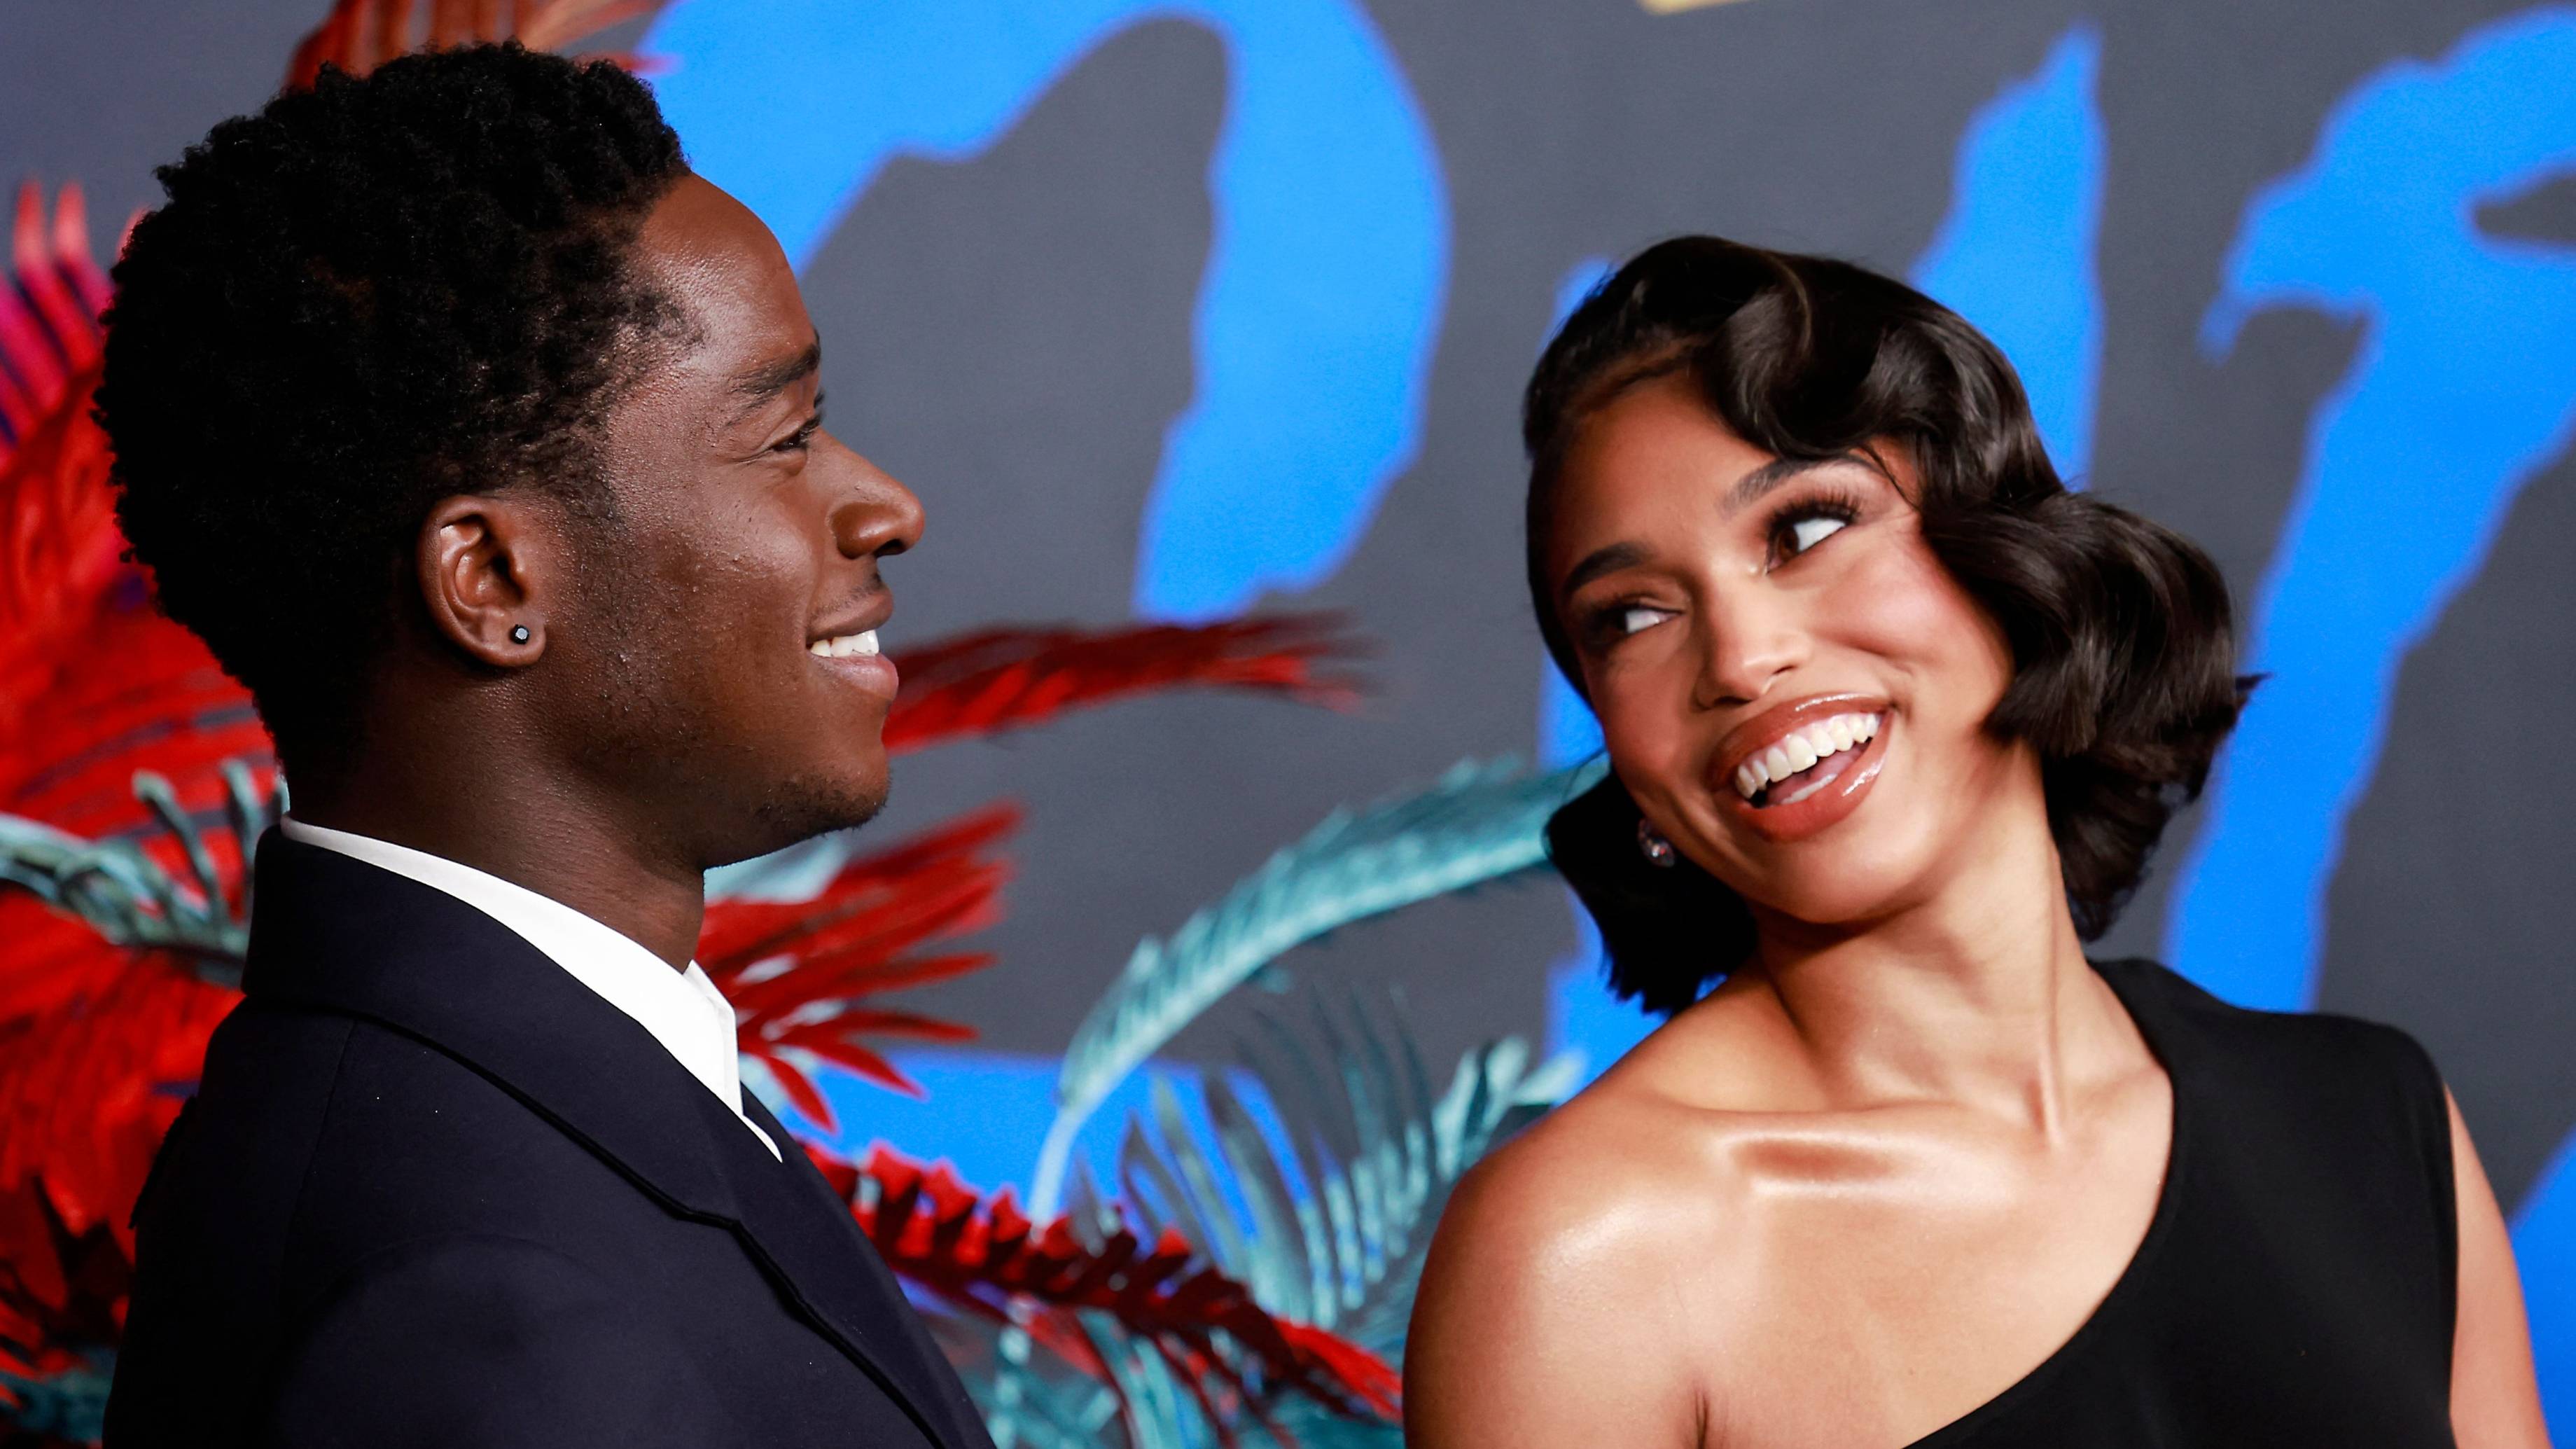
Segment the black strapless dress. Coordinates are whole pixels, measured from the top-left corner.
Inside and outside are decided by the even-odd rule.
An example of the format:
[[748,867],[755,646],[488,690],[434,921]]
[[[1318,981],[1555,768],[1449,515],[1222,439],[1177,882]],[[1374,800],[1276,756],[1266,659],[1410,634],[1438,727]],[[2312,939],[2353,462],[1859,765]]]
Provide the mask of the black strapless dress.
[[2197,1449],[2211,1446],[2402,1449],[2454,1445],[2448,1413],[2457,1263],[2453,1175],[2444,1087],[2428,1055],[2402,1031],[2349,1018],[2252,1012],[2227,1005],[2152,962],[2096,963],[2171,1076],[2174,1107],[2171,1157],[2154,1218],[2135,1256],[2094,1314],[2058,1351],[1995,1399],[1914,1444],[1913,1449]]

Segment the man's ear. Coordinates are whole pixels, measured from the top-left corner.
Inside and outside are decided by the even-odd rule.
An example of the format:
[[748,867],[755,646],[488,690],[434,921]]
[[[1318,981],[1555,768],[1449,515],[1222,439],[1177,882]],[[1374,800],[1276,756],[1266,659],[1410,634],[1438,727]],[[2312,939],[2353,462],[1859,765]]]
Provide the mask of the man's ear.
[[463,494],[442,500],[431,511],[418,534],[416,570],[431,628],[469,656],[495,668],[517,668],[533,663],[545,651],[548,604],[556,602],[563,579],[558,563],[562,554],[550,514],[529,500]]

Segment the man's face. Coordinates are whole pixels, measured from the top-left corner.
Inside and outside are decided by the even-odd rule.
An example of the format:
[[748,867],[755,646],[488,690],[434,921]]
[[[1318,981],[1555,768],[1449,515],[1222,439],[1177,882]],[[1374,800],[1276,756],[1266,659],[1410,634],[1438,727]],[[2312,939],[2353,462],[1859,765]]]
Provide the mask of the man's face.
[[728,195],[694,175],[682,178],[646,218],[632,253],[641,280],[678,305],[680,323],[638,384],[609,413],[602,458],[616,520],[580,532],[574,627],[551,630],[563,734],[554,744],[606,794],[636,807],[637,825],[713,867],[866,820],[884,805],[889,776],[881,732],[898,681],[874,646],[893,605],[877,561],[918,541],[923,515],[911,492],[820,429],[819,343],[786,258],[761,221]]

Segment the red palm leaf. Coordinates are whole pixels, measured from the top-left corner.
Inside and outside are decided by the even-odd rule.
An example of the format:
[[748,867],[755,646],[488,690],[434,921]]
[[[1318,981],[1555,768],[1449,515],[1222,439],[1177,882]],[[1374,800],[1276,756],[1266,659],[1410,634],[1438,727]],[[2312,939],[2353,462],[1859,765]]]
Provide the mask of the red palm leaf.
[[89,415],[99,356],[99,316],[107,284],[89,249],[84,209],[77,185],[65,185],[49,227],[38,187],[27,182],[18,194],[12,234],[10,285],[0,288],[0,454],[0,729],[7,729],[10,711],[46,690],[63,652],[124,572],[107,480],[107,442]]
[[516,0],[432,0],[420,24],[415,23],[416,0],[339,0],[328,16],[302,39],[292,57],[284,83],[286,89],[310,87],[325,63],[357,76],[409,51],[514,39],[531,49],[555,49],[622,22],[648,15],[659,8],[659,0]]
[[848,865],[812,900],[789,903],[730,900],[709,903],[697,958],[737,1010],[739,1049],[766,1064],[797,1110],[831,1130],[836,1118],[797,1057],[825,1061],[908,1095],[922,1095],[919,1086],[858,1038],[866,1034],[949,1041],[972,1040],[971,1027],[858,1003],[885,992],[981,970],[994,960],[986,954],[925,950],[935,943],[983,928],[999,918],[998,894],[1010,871],[993,849],[1018,825],[1017,808],[999,804]]
[[100,332],[97,319],[107,300],[107,280],[91,254],[83,193],[77,183],[65,184],[49,226],[40,188],[30,180],[18,190],[11,234],[11,286],[0,298],[0,421],[12,443],[25,439],[60,400],[69,381],[89,369],[98,356]]
[[225,674],[195,638],[144,604],[109,601],[78,631],[79,653],[54,663],[46,690],[0,716],[0,808],[92,838],[129,834],[146,822],[132,792],[135,771],[149,769],[172,781],[184,806],[194,812],[219,806],[225,796],[220,767],[227,760],[242,761],[264,785],[272,772],[269,741],[246,692]]
[[1188,1243],[1171,1231],[1149,1247],[1123,1227],[1088,1246],[1063,1218],[1041,1225],[1028,1220],[1008,1187],[988,1196],[960,1182],[946,1162],[927,1166],[878,1143],[862,1169],[807,1143],[806,1150],[853,1209],[858,1222],[894,1271],[960,1309],[1032,1330],[1077,1366],[1109,1383],[1107,1372],[1074,1311],[1102,1311],[1161,1350],[1219,1424],[1204,1386],[1212,1378],[1253,1400],[1242,1374],[1255,1369],[1272,1388],[1296,1388],[1347,1412],[1392,1420],[1400,1410],[1397,1372],[1372,1352],[1323,1330],[1278,1318],[1260,1307],[1245,1286],[1208,1266],[1188,1271],[1196,1256]]
[[897,658],[904,686],[886,721],[884,740],[890,750],[905,750],[1032,725],[1077,708],[1179,687],[1221,687],[1281,694],[1303,701],[1345,708],[1359,693],[1352,680],[1318,672],[1320,664],[1354,656],[1359,649],[1330,616],[1303,615],[1226,621],[1202,626],[1144,625],[1089,632],[1069,628],[988,631],[925,646]]
[[150,768],[174,780],[184,804],[199,809],[221,798],[218,762],[243,757],[264,768],[269,746],[242,690],[225,677],[197,640],[153,611],[144,575],[121,559],[125,547],[114,520],[107,442],[91,416],[106,279],[90,253],[80,190],[67,184],[49,225],[36,187],[20,190],[12,234],[11,287],[0,288],[0,416],[9,423],[10,445],[0,466],[0,743],[0,807],[91,836],[119,835],[145,823],[130,786],[135,769]]
[[112,1343],[122,1316],[133,1246],[127,1219],[156,1150],[180,1104],[180,1092],[198,1075],[210,1033],[237,998],[233,993],[204,983],[176,964],[119,951],[91,935],[89,968],[63,971],[78,987],[37,1013],[0,1025],[0,1368],[13,1358],[42,1374],[72,1366],[78,1345]]
[[177,963],[127,962],[97,990],[82,993],[51,1011],[0,1030],[0,1189],[40,1178],[51,1207],[74,1234],[103,1226],[125,1242],[125,1218],[163,1131],[178,1109],[176,1090],[196,1080],[208,1037],[238,996],[202,981]]

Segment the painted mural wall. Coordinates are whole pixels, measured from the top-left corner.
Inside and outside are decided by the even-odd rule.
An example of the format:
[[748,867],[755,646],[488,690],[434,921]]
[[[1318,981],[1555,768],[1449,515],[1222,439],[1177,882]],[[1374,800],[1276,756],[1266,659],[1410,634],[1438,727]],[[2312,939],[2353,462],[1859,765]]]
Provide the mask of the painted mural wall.
[[[2158,956],[2236,1002],[2347,1011],[2404,1025],[2442,1062],[2513,1222],[2558,1432],[2576,1433],[2576,767],[2554,741],[2576,699],[2576,7],[2505,0],[1732,0],[678,0],[635,35],[696,168],[752,205],[786,245],[823,333],[834,430],[923,495],[928,542],[894,567],[898,641],[1001,618],[1205,620],[1253,608],[1339,610],[1376,643],[1368,702],[1339,715],[1195,696],[905,763],[885,836],[1001,794],[1028,807],[1007,920],[984,937],[1006,965],[925,993],[926,1008],[982,1027],[977,1049],[905,1055],[924,1102],[832,1079],[843,1138],[946,1152],[981,1183],[1030,1182],[1071,1031],[1143,935],[1166,932],[1336,807],[1423,785],[1462,758],[1585,759],[1598,734],[1544,660],[1520,585],[1516,392],[1550,326],[1617,257],[1683,230],[1840,254],[1906,275],[1989,330],[2019,367],[2061,470],[2200,539],[2228,570],[2262,686],[2204,804],[2181,820],[2109,950]],[[84,178],[104,218],[147,202],[149,166],[263,94],[312,5],[265,0],[225,17],[158,0],[111,28],[76,0],[19,0],[0,14],[0,158],[24,176]],[[1285,970],[1397,990],[1435,1060],[1510,1032],[1604,1063],[1646,1026],[1605,994],[1570,898],[1542,881],[1442,901],[1296,951]],[[828,841],[725,873],[721,890],[792,898],[826,878],[850,846]],[[1223,1060],[1249,1018],[1229,1002],[1172,1044],[1172,1066]]]

